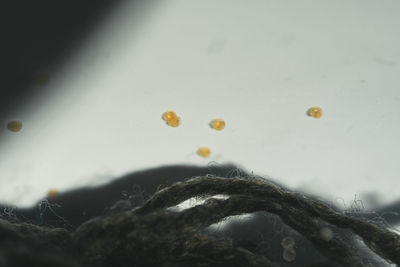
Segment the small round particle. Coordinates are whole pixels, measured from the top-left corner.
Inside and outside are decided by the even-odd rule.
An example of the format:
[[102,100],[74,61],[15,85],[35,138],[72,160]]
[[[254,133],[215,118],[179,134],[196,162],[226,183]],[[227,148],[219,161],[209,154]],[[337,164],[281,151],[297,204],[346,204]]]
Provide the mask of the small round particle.
[[211,128],[212,128],[219,131],[223,130],[225,127],[226,123],[224,119],[213,119],[210,123]]
[[167,124],[172,127],[178,127],[180,124],[180,117],[177,117],[176,119],[168,121]]
[[167,111],[163,113],[162,118],[169,126],[174,127],[178,127],[180,124],[180,116],[179,118],[175,111],[171,111]]
[[326,241],[330,241],[333,237],[334,234],[331,228],[327,227],[324,227],[320,229],[320,234],[322,239]]
[[294,246],[295,242],[293,238],[288,236],[288,237],[283,238],[281,242],[281,246],[286,249],[288,248],[292,248]]
[[47,195],[49,198],[53,198],[57,196],[58,195],[58,191],[55,189],[50,189],[47,194]]
[[316,107],[312,107],[308,109],[307,114],[307,115],[318,119],[322,117],[322,109],[319,107],[318,107],[314,106]]
[[41,73],[37,73],[34,77],[34,81],[36,84],[43,85],[47,84],[49,80],[49,74],[42,72]]
[[202,147],[198,149],[197,154],[205,158],[209,157],[211,153],[211,152],[210,148],[206,147]]
[[283,259],[288,262],[293,262],[291,261],[295,260],[296,256],[296,251],[291,247],[287,248],[285,248],[283,252]]
[[176,113],[177,112],[171,111],[168,111],[164,112],[162,116],[163,120],[167,121],[167,122],[172,120],[176,120],[178,117]]
[[15,132],[17,132],[21,130],[22,128],[22,121],[18,120],[12,120],[7,123],[7,126],[8,130]]

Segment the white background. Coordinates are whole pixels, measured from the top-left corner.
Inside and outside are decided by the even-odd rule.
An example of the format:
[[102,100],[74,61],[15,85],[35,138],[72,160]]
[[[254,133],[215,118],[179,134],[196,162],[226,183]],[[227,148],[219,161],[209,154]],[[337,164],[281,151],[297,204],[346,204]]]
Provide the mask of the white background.
[[[9,119],[21,119],[25,125],[19,133],[13,133],[2,127],[0,143],[0,202],[26,206],[43,197],[51,187],[61,191],[85,185],[96,185],[132,171],[169,164],[184,164],[235,163],[256,174],[267,176],[284,185],[318,195],[342,205],[349,205],[356,195],[369,207],[399,199],[400,80],[400,1],[309,1],[169,0],[152,2],[141,6],[127,0],[82,43],[79,50],[60,67],[42,70],[50,74],[47,92],[32,100],[28,111],[15,112]],[[175,110],[183,120],[179,128],[168,127],[161,119],[162,113],[169,109]],[[222,117],[228,124],[223,132],[212,131],[208,126],[210,119]],[[320,106],[324,113],[320,120],[305,116],[310,106]],[[199,146],[209,146],[213,154],[208,160],[194,154]]]

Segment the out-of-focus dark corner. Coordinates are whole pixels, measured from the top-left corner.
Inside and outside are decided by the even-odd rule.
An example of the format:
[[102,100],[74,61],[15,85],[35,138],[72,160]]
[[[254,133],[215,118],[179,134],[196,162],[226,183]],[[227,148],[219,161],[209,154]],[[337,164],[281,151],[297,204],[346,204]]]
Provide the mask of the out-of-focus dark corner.
[[29,1],[12,1],[3,1],[0,5],[1,34],[0,57],[1,82],[0,103],[0,119],[3,121],[9,112],[15,109],[22,109],[33,95],[45,93],[46,86],[30,86],[34,83],[46,83],[48,75],[44,70],[50,66],[56,66],[63,63],[96,27],[123,1],[119,0],[94,0],[82,1],[78,0],[58,1],[45,0]]

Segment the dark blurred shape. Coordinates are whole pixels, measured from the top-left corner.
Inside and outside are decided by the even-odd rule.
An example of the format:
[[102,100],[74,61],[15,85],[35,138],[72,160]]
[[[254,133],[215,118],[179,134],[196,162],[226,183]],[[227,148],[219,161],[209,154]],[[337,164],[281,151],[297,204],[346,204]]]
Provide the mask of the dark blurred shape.
[[39,85],[43,85],[47,84],[50,78],[49,74],[44,72],[41,72],[34,75],[33,79],[34,83]]
[[[261,255],[282,266],[341,266],[332,263],[331,260],[344,263],[364,262],[368,266],[385,266],[383,258],[397,261],[397,255],[386,252],[396,250],[397,243],[392,245],[383,239],[400,241],[380,223],[376,224],[376,219],[369,220],[368,214],[356,213],[343,214],[305,195],[290,191],[270,181],[265,181],[247,173],[233,165],[212,165],[204,167],[177,165],[144,170],[129,174],[102,186],[82,188],[71,191],[53,194],[29,209],[12,208],[0,205],[0,232],[18,232],[22,230],[24,235],[34,233],[32,247],[36,248],[43,242],[58,246],[68,244],[70,236],[66,231],[73,234],[78,242],[71,247],[84,251],[92,244],[102,244],[99,250],[102,256],[106,250],[103,245],[110,249],[109,254],[101,266],[125,266],[121,254],[120,247],[113,247],[109,244],[136,244],[139,239],[138,247],[128,247],[124,257],[132,257],[132,251],[138,252],[143,247],[148,247],[158,243],[156,251],[144,251],[144,259],[152,261],[155,254],[169,255],[171,246],[178,244],[194,244],[196,253],[200,253],[205,260],[224,259],[223,255],[233,254],[239,257],[245,248],[256,256],[255,261]],[[194,196],[216,195],[214,194],[227,194],[231,197],[227,200],[209,199],[204,204],[180,212],[170,211],[166,209]],[[382,259],[371,253],[370,249],[357,241],[356,233],[367,241],[383,233],[382,238],[375,238],[377,252],[384,256]],[[193,236],[182,236],[183,231],[191,228],[191,224],[207,226]],[[17,249],[8,252],[2,256],[16,264],[13,256],[31,249],[23,247],[23,251]],[[229,216],[252,213],[252,216],[244,219],[235,218],[225,221]],[[44,231],[44,237],[48,238],[55,233],[56,242],[37,237],[38,232]],[[185,250],[193,249],[191,245],[182,249],[185,255],[193,255]],[[233,265],[228,259],[225,266],[251,266],[244,264]],[[63,227],[53,231],[61,231],[59,235],[46,227]],[[214,223],[223,221],[225,224],[222,228]],[[125,211],[129,211],[126,218],[121,219]],[[96,251],[95,261],[101,260]],[[19,224],[20,222],[33,223],[32,225]],[[33,257],[30,261],[36,262],[39,258]],[[130,237],[138,238],[132,243]],[[198,239],[198,234],[207,235]],[[289,238],[292,242],[281,242]],[[86,256],[95,254],[84,252]],[[371,229],[377,232],[370,235]],[[2,217],[8,221],[3,224]],[[342,266],[361,266],[352,264]],[[8,222],[17,223],[11,226]],[[44,256],[54,253],[50,251]],[[23,239],[25,243],[29,236]],[[111,232],[103,229],[110,228]]]
[[214,175],[221,177],[232,177],[237,167],[233,165],[228,165],[201,167],[176,165],[140,171],[129,174],[107,184],[101,186],[81,188],[66,192],[60,192],[48,199],[40,202],[30,209],[15,209],[16,216],[40,225],[48,225],[60,227],[70,227],[74,228],[91,218],[98,216],[103,215],[106,210],[120,200],[129,198],[131,203],[135,206],[142,205],[145,200],[156,192],[160,188],[169,186],[176,182],[180,182],[193,177],[200,176]]
[[31,84],[44,85],[49,81],[49,74],[41,71],[49,66],[54,66],[66,61],[73,51],[94,28],[100,22],[123,0],[68,0],[58,1],[46,0],[24,1],[13,0],[11,1],[2,1],[0,5],[1,36],[0,55],[1,90],[0,95],[0,117],[4,118],[5,114],[12,108],[21,108],[31,95],[39,93],[44,90],[37,86],[32,88]]

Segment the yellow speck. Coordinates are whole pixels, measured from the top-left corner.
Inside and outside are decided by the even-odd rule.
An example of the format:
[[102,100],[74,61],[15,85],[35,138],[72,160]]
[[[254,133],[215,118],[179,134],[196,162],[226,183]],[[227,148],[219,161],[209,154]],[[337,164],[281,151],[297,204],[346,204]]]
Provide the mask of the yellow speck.
[[210,148],[206,147],[202,147],[198,149],[197,154],[205,158],[209,157],[211,153],[211,152]]
[[49,74],[42,72],[41,73],[37,73],[34,77],[34,82],[37,84],[42,85],[47,84],[47,83],[49,80]]
[[220,131],[224,129],[226,124],[224,119],[213,119],[210,123],[211,128],[215,129],[216,130]]
[[177,116],[176,112],[172,111],[167,111],[163,113],[162,117],[164,121],[166,121],[167,124],[172,127],[178,127],[180,124],[180,117]]
[[7,126],[8,130],[15,132],[17,132],[21,130],[22,128],[22,121],[18,120],[12,120],[7,123]]
[[50,189],[47,194],[47,195],[49,198],[53,198],[57,196],[58,195],[58,191],[55,189]]
[[307,115],[317,119],[322,117],[322,109],[319,107],[311,107],[309,110],[308,108]]

